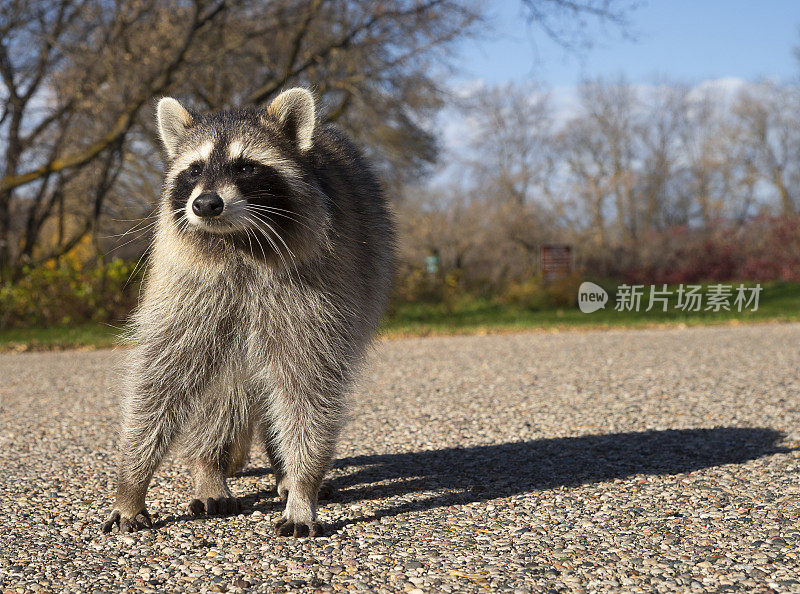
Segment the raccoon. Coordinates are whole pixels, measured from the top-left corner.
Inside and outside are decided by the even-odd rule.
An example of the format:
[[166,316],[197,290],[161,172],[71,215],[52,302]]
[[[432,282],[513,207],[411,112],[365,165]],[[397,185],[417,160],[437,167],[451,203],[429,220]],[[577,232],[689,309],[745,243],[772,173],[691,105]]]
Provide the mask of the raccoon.
[[319,536],[324,529],[317,519],[317,496],[346,414],[345,395],[382,317],[393,270],[395,234],[393,221],[382,190],[366,159],[335,125],[317,125],[314,98],[307,89],[297,88],[283,92],[265,109],[243,109],[204,114],[191,113],[172,97],[159,100],[156,120],[166,156],[166,171],[157,225],[141,302],[132,319],[133,348],[128,356],[120,438],[120,458],[115,507],[101,529],[128,532],[153,525],[144,500],[153,473],[172,448],[190,465],[195,492],[187,507],[193,515],[234,513],[240,509],[225,480],[245,464],[252,442],[262,445],[268,456],[286,509],[274,528],[282,536]]

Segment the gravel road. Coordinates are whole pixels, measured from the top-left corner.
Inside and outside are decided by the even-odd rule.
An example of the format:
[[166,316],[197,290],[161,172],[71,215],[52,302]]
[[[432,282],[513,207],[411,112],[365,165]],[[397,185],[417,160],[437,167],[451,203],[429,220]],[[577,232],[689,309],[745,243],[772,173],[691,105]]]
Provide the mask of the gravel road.
[[188,473],[177,461],[169,461],[158,471],[148,497],[148,508],[157,515],[157,529],[128,535],[101,535],[99,528],[113,497],[119,351],[8,354],[0,356],[0,592],[122,590],[145,591],[224,591],[355,590],[423,592],[682,591],[800,591],[800,324],[653,330],[568,332],[397,340],[380,343],[353,397],[353,418],[343,437],[331,479],[338,492],[320,510],[330,536],[313,540],[274,537],[271,526],[281,511],[265,457],[258,451],[242,475],[230,481],[246,510],[239,516],[192,519],[183,512],[191,494]]

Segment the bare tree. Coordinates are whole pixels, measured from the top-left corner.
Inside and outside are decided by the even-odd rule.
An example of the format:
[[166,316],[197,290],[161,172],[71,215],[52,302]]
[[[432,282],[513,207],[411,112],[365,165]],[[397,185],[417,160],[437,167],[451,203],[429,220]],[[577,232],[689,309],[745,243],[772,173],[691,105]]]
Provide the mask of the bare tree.
[[[106,193],[117,177],[125,138],[142,106],[170,85],[196,35],[225,10],[224,0],[195,0],[172,8],[150,0],[105,2],[101,0],[14,0],[3,4],[0,14],[0,67],[5,92],[0,131],[5,146],[0,183],[0,281],[11,278],[21,263],[45,261],[70,249],[98,222]],[[77,188],[82,194],[78,227],[71,235],[62,232],[57,245],[47,246],[34,256],[42,228],[56,209],[63,215],[58,228],[63,232],[64,203]]]
[[742,92],[733,108],[739,128],[739,141],[751,149],[751,154],[755,162],[750,164],[758,177],[774,189],[778,197],[782,213],[786,215],[796,214],[800,208],[800,130],[800,91],[795,88],[779,86],[773,83],[764,82],[756,88]]
[[578,114],[565,123],[559,134],[556,152],[565,189],[562,193],[568,204],[581,209],[583,217],[577,216],[576,227],[587,229],[594,248],[606,246],[612,238],[636,241],[641,215],[641,207],[636,190],[639,173],[634,165],[638,155],[637,120],[638,100],[631,88],[622,81],[615,83],[596,81],[584,83],[580,89]]
[[521,267],[529,271],[535,269],[540,245],[548,236],[552,217],[548,215],[554,201],[552,191],[554,159],[551,151],[553,128],[552,109],[549,95],[535,85],[507,85],[482,89],[473,99],[468,112],[473,123],[473,134],[470,145],[471,153],[466,162],[472,171],[469,193],[475,197],[484,219],[494,229],[484,234],[484,253],[496,253],[503,266],[496,266],[492,275],[502,277],[507,264],[518,272]]
[[[262,105],[284,87],[297,84],[312,85],[323,102],[325,118],[340,123],[363,142],[385,179],[396,186],[419,176],[437,159],[439,147],[429,121],[445,101],[444,84],[451,69],[454,44],[479,30],[485,8],[476,0],[403,0],[381,4],[366,0],[19,0],[7,0],[0,8],[0,147],[0,282],[13,278],[25,263],[36,264],[64,253],[106,224],[105,214],[124,219],[127,211],[139,216],[153,197],[159,167],[152,132],[151,101],[160,94],[176,94],[201,108],[216,109],[231,105]],[[550,34],[560,35],[550,20],[585,14],[621,24],[626,4],[612,0],[524,0],[530,19],[541,23]]]
[[[436,159],[435,138],[419,123],[427,111],[438,108],[440,97],[432,66],[443,61],[442,47],[464,34],[478,16],[468,5],[440,0],[379,5],[364,1],[326,0],[271,2],[248,0],[196,0],[178,3],[159,0],[61,0],[55,9],[49,0],[17,0],[4,5],[0,17],[0,71],[6,88],[0,130],[6,140],[0,190],[0,279],[9,279],[20,264],[40,262],[69,250],[97,225],[112,190],[118,181],[129,188],[149,186],[147,177],[157,175],[156,149],[149,132],[151,115],[140,113],[159,93],[182,93],[201,106],[213,109],[236,103],[265,103],[286,84],[311,84],[329,107],[327,115],[355,131],[387,164],[386,171],[410,171]],[[46,246],[41,236],[56,215],[57,240]],[[139,167],[139,159],[154,166]]]
[[641,3],[634,0],[521,0],[529,21],[546,33],[552,40],[568,49],[581,51],[590,48],[594,40],[587,32],[590,22],[603,25],[610,25],[624,36],[631,36],[629,16]]
[[640,195],[641,209],[641,225],[644,232],[660,231],[680,220],[687,220],[680,213],[683,206],[680,200],[676,200],[671,181],[682,154],[681,133],[686,129],[685,104],[687,89],[684,85],[660,84],[652,89],[642,101],[646,105],[645,114],[639,120],[636,127],[636,134],[640,142],[638,185],[635,190]]
[[540,89],[529,85],[508,85],[482,89],[475,95],[467,113],[472,118],[473,126],[471,142],[472,156],[468,161],[484,192],[497,200],[511,202],[521,207],[535,199],[541,200],[547,196],[551,161],[547,148],[552,130],[552,119],[549,95]]

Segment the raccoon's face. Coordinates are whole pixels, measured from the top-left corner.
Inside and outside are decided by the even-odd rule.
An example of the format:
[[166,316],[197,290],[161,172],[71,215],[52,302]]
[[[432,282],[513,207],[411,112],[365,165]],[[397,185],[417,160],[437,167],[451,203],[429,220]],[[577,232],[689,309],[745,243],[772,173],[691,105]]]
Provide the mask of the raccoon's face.
[[157,112],[159,132],[168,156],[168,163],[161,217],[171,232],[179,234],[212,255],[222,247],[233,247],[267,263],[290,265],[318,250],[326,237],[328,214],[326,199],[315,180],[309,158],[313,143],[315,112],[312,94],[304,89],[293,89],[283,93],[265,110],[241,110],[193,116],[174,99],[166,97],[159,102]]

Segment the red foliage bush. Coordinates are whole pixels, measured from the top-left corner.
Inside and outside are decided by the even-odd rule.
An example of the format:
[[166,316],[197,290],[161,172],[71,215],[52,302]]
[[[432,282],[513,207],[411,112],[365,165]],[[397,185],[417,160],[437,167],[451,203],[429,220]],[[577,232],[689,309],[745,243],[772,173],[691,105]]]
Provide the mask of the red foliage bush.
[[625,257],[615,257],[620,266],[609,266],[609,276],[623,279],[627,282],[676,284],[709,281],[789,281],[800,282],[800,217],[759,217],[742,223],[720,222],[710,228],[700,229],[683,227],[653,234],[644,240]]

